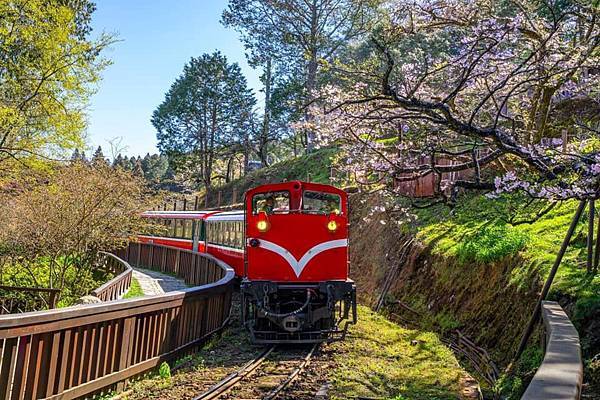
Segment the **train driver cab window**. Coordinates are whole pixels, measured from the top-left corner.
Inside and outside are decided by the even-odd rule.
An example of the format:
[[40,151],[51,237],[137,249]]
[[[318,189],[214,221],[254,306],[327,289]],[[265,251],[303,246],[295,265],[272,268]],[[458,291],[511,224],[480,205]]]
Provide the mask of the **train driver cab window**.
[[277,192],[258,193],[253,196],[252,201],[253,214],[256,215],[261,212],[264,212],[268,214],[288,213],[290,209],[290,193],[287,191],[279,191]]
[[302,201],[302,211],[307,213],[324,214],[341,214],[341,200],[340,196],[336,194],[312,191],[304,191]]

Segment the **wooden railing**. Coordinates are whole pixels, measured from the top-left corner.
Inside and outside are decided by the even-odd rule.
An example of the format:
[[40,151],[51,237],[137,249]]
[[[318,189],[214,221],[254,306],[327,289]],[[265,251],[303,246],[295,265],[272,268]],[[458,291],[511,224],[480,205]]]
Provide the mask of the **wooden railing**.
[[116,256],[110,253],[105,252],[101,252],[102,263],[107,272],[111,272],[117,275],[106,283],[94,290],[91,294],[103,301],[110,301],[120,299],[129,289],[131,284],[133,268],[127,262]]
[[178,249],[135,243],[120,253],[122,259],[143,267],[176,273],[190,284],[201,285],[184,290],[153,296],[16,315],[12,314],[0,316],[0,399],[32,399],[37,398],[70,399],[113,390],[122,390],[128,379],[150,369],[171,358],[184,355],[203,343],[213,333],[221,329],[229,320],[234,273],[230,267],[211,256]]
[[542,363],[521,399],[522,400],[550,400],[554,399],[569,400],[575,400],[580,399],[583,375],[583,367],[578,333],[566,314],[558,303],[546,300],[542,305],[542,317],[546,333],[545,342],[545,355]]
[[[57,300],[60,290],[58,289],[49,288],[27,287],[0,285],[0,314],[19,313],[35,310],[46,309],[44,308],[52,309],[56,307]],[[43,297],[44,294],[48,297]],[[16,295],[11,296],[10,294]]]

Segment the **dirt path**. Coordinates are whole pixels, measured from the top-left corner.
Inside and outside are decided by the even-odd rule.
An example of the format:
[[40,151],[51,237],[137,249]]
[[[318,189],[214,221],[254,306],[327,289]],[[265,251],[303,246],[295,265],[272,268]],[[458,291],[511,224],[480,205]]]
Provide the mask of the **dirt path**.
[[139,283],[144,294],[145,295],[152,295],[161,294],[167,292],[185,289],[188,287],[181,279],[154,271],[139,268],[135,268],[133,272],[133,276]]

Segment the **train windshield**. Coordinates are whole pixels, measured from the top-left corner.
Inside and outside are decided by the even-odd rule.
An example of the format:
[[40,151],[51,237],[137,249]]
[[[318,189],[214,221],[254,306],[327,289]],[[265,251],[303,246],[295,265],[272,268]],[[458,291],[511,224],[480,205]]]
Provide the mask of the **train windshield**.
[[304,191],[302,201],[302,211],[307,213],[326,214],[341,214],[341,199],[339,195],[330,193],[311,191]]
[[253,214],[256,215],[261,212],[264,212],[268,214],[281,213],[288,213],[290,209],[290,195],[289,191],[278,191],[276,192],[260,193],[253,195],[252,202]]

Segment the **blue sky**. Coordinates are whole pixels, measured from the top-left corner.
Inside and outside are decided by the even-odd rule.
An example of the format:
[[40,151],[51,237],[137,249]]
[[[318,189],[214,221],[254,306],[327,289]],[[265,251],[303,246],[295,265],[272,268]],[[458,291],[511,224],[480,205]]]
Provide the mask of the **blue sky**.
[[225,0],[98,0],[93,22],[95,32],[116,33],[120,41],[104,54],[114,62],[104,72],[96,94],[92,97],[89,112],[88,144],[94,149],[101,144],[105,155],[109,157],[110,139],[122,138],[121,145],[126,147],[125,154],[134,155],[156,152],[156,133],[150,122],[151,113],[162,101],[171,84],[180,74],[184,65],[191,57],[218,50],[227,56],[230,62],[237,62],[258,96],[260,91],[259,72],[251,69],[246,63],[243,47],[235,31],[225,28],[219,23],[221,13],[227,4]]

